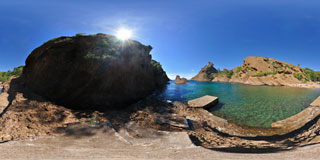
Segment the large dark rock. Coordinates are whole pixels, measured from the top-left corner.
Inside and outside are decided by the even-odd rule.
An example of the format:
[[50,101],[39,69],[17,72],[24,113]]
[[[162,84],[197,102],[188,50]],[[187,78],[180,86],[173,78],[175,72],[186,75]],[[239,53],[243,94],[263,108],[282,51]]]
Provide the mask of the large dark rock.
[[28,88],[48,99],[60,104],[76,109],[98,109],[102,110],[123,108],[149,95],[155,90],[164,86],[169,79],[159,63],[151,59],[150,51],[153,47],[144,45],[134,40],[120,41],[114,36],[102,34],[97,35],[66,37],[60,37],[49,41],[33,51],[26,60],[26,65],[23,72],[23,77]]

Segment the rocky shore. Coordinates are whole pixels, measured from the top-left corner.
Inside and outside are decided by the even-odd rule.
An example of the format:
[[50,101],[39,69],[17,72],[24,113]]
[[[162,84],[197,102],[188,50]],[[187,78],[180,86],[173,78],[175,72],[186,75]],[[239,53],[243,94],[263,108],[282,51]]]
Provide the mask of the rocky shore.
[[[1,101],[0,134],[0,141],[5,142],[13,140],[20,140],[46,136],[55,136],[69,134],[76,136],[86,126],[93,127],[101,127],[105,126],[113,128],[117,132],[124,128],[129,124],[133,123],[138,126],[147,129],[152,129],[157,131],[176,132],[185,132],[189,137],[193,144],[207,148],[217,150],[239,152],[270,152],[294,149],[301,146],[320,143],[320,127],[319,112],[314,112],[314,110],[310,110],[310,114],[301,114],[302,121],[297,118],[293,118],[299,121],[299,124],[292,121],[295,125],[284,124],[280,122],[272,126],[276,128],[264,129],[254,128],[236,125],[215,116],[206,110],[198,107],[194,108],[184,103],[178,102],[171,104],[159,101],[151,97],[130,106],[124,110],[103,112],[95,111],[81,111],[69,109],[63,106],[57,105],[42,98],[25,87],[23,80],[18,78],[6,83],[4,93],[0,95],[0,99],[8,99],[9,101],[5,102]],[[319,110],[320,107],[319,100],[311,105]],[[192,122],[193,129],[186,122],[184,116]],[[307,115],[314,116],[310,118],[306,118]],[[71,132],[72,128],[79,128]],[[129,131],[135,133],[134,128]],[[286,127],[297,127],[292,129]],[[279,128],[280,125],[286,128]],[[92,134],[86,132],[82,134]]]
[[[218,102],[218,97],[207,96],[185,103],[180,102],[168,103],[159,100],[152,96],[152,92],[163,89],[169,79],[159,63],[153,60],[150,54],[152,47],[130,40],[123,42],[116,40],[114,36],[101,34],[87,36],[61,37],[49,41],[32,52],[28,58],[21,77],[13,78],[3,84],[3,92],[0,96],[0,143],[16,140],[24,140],[52,136],[89,137],[96,134],[111,133],[129,145],[144,146],[154,142],[154,138],[160,135],[167,135],[167,140],[180,144],[192,146],[200,146],[214,150],[232,152],[272,152],[295,149],[297,147],[320,143],[320,100],[318,99],[302,112],[283,121],[274,123],[271,128],[264,129],[237,125],[215,116],[206,110]],[[231,71],[227,70],[220,71],[215,69],[213,63],[209,62],[192,80],[203,81],[224,81],[260,85],[309,85],[313,82],[302,83],[298,80],[297,73],[307,78],[304,70],[298,67],[272,59],[249,57],[242,66]],[[187,83],[186,79],[177,76],[177,83]],[[148,141],[141,141],[141,137],[150,139]],[[96,129],[102,129],[97,133],[92,131]],[[163,141],[157,141],[160,146]]]
[[191,80],[202,81],[225,82],[237,83],[241,83],[251,85],[260,85],[281,86],[285,86],[303,88],[320,88],[320,82],[316,82],[320,80],[320,73],[307,68],[304,69],[298,66],[293,65],[289,63],[270,58],[260,57],[246,57],[242,65],[231,70],[225,69],[221,71],[214,68],[212,63],[202,68],[201,71]]

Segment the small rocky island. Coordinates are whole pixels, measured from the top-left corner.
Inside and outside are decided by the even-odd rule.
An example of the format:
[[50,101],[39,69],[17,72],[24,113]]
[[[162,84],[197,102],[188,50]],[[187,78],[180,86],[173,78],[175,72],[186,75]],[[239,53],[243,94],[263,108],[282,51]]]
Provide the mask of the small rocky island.
[[183,84],[188,83],[188,80],[187,79],[183,77],[184,78],[180,78],[180,77],[181,76],[177,75],[174,81],[175,84]]

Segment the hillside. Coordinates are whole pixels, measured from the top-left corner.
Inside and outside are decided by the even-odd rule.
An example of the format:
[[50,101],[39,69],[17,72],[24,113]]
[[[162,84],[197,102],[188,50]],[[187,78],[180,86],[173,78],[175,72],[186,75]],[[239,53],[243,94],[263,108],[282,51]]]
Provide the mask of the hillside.
[[[240,66],[235,68],[231,71],[225,70],[220,72],[220,74],[215,74],[213,81],[217,81],[232,82],[248,84],[253,85],[278,85],[298,87],[320,87],[318,83],[316,83],[320,81],[320,72],[316,72],[308,68],[302,68],[289,63],[277,60],[272,58],[256,57],[251,56],[244,59],[244,63]],[[232,73],[232,76],[229,75]]]
[[212,62],[208,62],[208,65],[204,66],[199,72],[196,76],[192,77],[191,81],[192,80],[199,81],[212,81],[214,78],[214,74],[218,72],[217,71]]

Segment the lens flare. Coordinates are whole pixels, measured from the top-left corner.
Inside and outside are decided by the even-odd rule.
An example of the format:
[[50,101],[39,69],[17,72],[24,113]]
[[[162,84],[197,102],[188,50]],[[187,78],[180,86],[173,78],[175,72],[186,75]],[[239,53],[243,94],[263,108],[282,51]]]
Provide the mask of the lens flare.
[[122,28],[121,28],[117,31],[116,36],[117,38],[121,40],[127,40],[132,37],[132,31],[128,29]]

